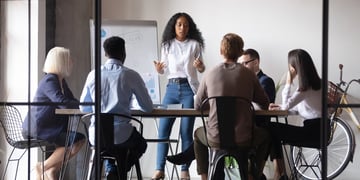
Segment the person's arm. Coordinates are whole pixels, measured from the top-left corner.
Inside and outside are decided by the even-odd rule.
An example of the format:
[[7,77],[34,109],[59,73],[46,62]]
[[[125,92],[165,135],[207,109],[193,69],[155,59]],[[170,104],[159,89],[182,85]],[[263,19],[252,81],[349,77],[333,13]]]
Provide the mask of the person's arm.
[[73,95],[73,94],[70,88],[69,88],[67,83],[65,79],[63,80],[63,84],[64,92],[65,96],[78,102],[80,101]]
[[305,96],[304,98],[304,93],[302,93],[296,90],[295,91],[292,95],[291,92],[291,84],[286,84],[282,92],[282,103],[280,106],[281,109],[284,110],[297,111],[296,109],[296,105],[300,103],[300,102],[306,98]]
[[132,90],[140,107],[142,111],[147,112],[151,112],[153,109],[153,103],[151,98],[149,94],[145,84],[143,80],[139,74],[134,71],[134,72],[129,80],[131,80],[131,83],[128,83],[132,85]]
[[205,66],[203,62],[198,58],[194,61],[193,66],[201,73],[205,71]]
[[288,71],[286,83],[282,92],[282,100],[281,109],[284,110],[288,110],[293,109],[291,110],[296,111],[296,105],[306,98],[305,96],[304,98],[304,93],[302,93],[297,90],[292,94],[291,93],[291,88],[293,80],[296,76],[296,72],[295,69],[291,69]]
[[[91,95],[91,89],[94,88],[94,71],[91,71],[88,76],[81,94],[80,98],[80,102],[94,102]],[[93,111],[92,106],[88,105],[80,105],[79,107],[82,112],[86,112],[88,113]]]
[[292,94],[291,93],[291,85],[290,83],[286,83],[283,89],[282,94],[282,102],[281,104],[277,104],[271,103],[269,106],[269,110],[288,110],[296,113],[297,111],[296,105],[298,104],[305,98],[303,93],[296,91]]
[[203,62],[202,51],[200,47],[199,43],[196,43],[195,54],[195,59],[193,63],[193,65],[197,70],[198,72],[203,73],[205,70],[205,64]]
[[156,71],[160,74],[164,74],[165,73],[165,69],[167,69],[168,60],[167,59],[167,53],[168,53],[165,48],[164,45],[161,47],[161,60],[153,60]]
[[195,97],[194,103],[194,107],[196,110],[200,110],[202,101],[207,98],[207,94],[206,77],[208,76],[204,76],[201,82],[200,83],[198,90]]
[[271,103],[274,103],[275,102],[276,92],[275,88],[275,84],[273,80],[271,78],[267,77],[268,78],[264,78],[260,80],[260,83],[263,88],[265,91]]
[[[60,83],[56,75],[50,75],[46,77],[44,78],[46,78],[42,85],[41,83],[39,87],[40,88],[41,88],[46,97],[48,97],[49,98],[51,102],[60,103],[64,103],[64,105],[58,105],[58,107],[63,108],[78,108],[78,105],[79,101],[73,97],[72,93],[71,93],[70,89],[66,88],[66,83],[64,86],[64,95],[63,92],[62,92]],[[66,94],[68,94],[71,96],[66,96]]]
[[258,82],[257,77],[254,76],[254,89],[253,102],[254,102],[262,109],[268,109],[269,104],[270,102],[268,97],[265,91],[262,86],[261,87],[259,80]]
[[154,62],[153,60],[156,71],[160,74],[164,74],[165,63],[158,60],[154,60]]

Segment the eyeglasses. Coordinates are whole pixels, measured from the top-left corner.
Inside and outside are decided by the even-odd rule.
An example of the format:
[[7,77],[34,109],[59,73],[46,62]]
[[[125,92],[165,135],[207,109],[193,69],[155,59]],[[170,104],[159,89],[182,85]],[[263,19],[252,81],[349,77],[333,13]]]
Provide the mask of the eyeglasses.
[[257,59],[251,59],[251,60],[244,62],[243,62],[240,64],[246,65],[251,62]]

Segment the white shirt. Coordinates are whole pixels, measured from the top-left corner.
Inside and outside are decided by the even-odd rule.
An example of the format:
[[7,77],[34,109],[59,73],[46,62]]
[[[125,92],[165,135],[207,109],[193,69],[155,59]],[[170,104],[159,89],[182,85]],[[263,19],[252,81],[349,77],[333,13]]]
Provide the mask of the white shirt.
[[161,62],[165,62],[166,66],[164,70],[168,75],[167,76],[168,79],[175,78],[187,78],[190,85],[195,95],[198,88],[199,84],[197,74],[197,69],[193,65],[194,59],[198,58],[202,59],[202,55],[200,45],[197,41],[190,39],[183,41],[179,41],[174,38],[170,43],[170,47],[162,46],[161,53]]
[[289,110],[290,112],[294,112],[299,114],[302,118],[306,119],[310,119],[319,118],[322,116],[322,93],[321,89],[315,91],[315,90],[310,89],[301,92],[296,90],[291,96],[291,85],[287,84],[286,84],[282,92],[282,102],[281,109],[284,110]]
[[[124,66],[119,60],[109,59],[101,67],[101,113],[119,113],[131,116],[130,106],[132,97],[134,94],[142,111],[149,112],[153,111],[153,104],[150,96],[144,82],[139,74],[135,71]],[[128,121],[120,120],[116,120],[114,124],[114,134],[117,134],[114,138],[114,144],[120,144],[127,140],[130,136],[133,130],[132,125]],[[95,102],[95,72],[94,70],[89,73],[80,98],[80,102]],[[89,129],[89,140],[91,144],[94,144],[95,130],[95,119],[92,117]],[[94,106],[80,106],[80,110],[83,112],[95,112]]]

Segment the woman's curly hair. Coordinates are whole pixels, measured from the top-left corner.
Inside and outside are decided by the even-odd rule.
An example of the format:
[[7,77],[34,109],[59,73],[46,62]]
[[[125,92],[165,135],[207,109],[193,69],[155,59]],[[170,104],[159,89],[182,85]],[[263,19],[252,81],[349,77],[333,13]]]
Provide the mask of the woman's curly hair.
[[180,12],[173,15],[168,22],[164,30],[162,38],[162,44],[169,48],[170,44],[170,41],[176,37],[175,26],[176,22],[179,17],[185,17],[187,20],[189,24],[189,30],[187,36],[188,39],[193,39],[197,41],[199,43],[202,50],[204,49],[204,40],[200,31],[197,27],[192,18],[188,14],[183,12]]

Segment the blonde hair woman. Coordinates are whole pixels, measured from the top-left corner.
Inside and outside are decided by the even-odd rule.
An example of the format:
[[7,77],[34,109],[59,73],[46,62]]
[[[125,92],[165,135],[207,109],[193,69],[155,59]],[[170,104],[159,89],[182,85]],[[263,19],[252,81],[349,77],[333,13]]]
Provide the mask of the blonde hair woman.
[[[73,65],[69,49],[61,47],[54,47],[48,52],[43,69],[45,75],[39,83],[34,99],[33,103],[49,103],[49,105],[38,105],[32,106],[23,124],[23,136],[33,138],[44,140],[54,144],[56,148],[52,154],[44,162],[44,170],[39,162],[35,168],[38,180],[42,178],[42,172],[44,172],[45,179],[53,180],[58,179],[58,174],[60,170],[65,151],[68,121],[67,117],[60,117],[55,115],[55,109],[60,108],[78,108],[79,101],[74,97],[64,78],[69,76],[71,73]],[[81,148],[85,141],[85,135],[75,132],[70,132],[69,138],[71,139],[68,145],[73,143],[73,147],[69,157],[73,157]]]
[[54,47],[48,52],[44,66],[43,71],[46,73],[53,73],[63,77],[67,77],[70,76],[72,69],[73,65],[72,60],[70,56],[70,50],[62,47]]

